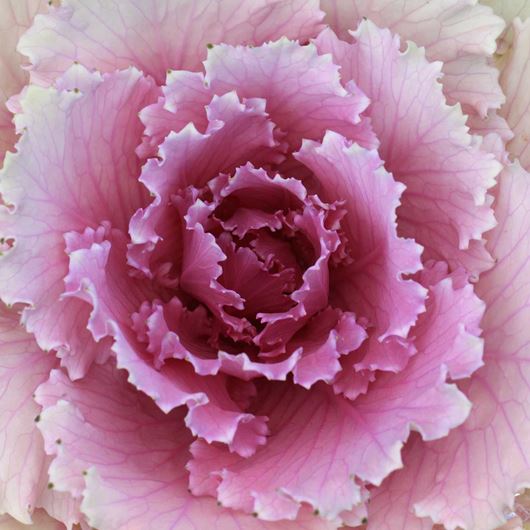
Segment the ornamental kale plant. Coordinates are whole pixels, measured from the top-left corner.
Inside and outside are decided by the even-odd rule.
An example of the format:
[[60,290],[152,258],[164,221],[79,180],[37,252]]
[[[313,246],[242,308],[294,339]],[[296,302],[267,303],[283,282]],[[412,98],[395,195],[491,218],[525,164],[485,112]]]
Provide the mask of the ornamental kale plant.
[[0,498],[1,528],[131,530],[325,530],[360,527],[377,530],[494,530],[514,511],[514,495],[530,485],[530,33],[530,2],[521,0],[60,0],[0,0],[1,171],[0,176]]

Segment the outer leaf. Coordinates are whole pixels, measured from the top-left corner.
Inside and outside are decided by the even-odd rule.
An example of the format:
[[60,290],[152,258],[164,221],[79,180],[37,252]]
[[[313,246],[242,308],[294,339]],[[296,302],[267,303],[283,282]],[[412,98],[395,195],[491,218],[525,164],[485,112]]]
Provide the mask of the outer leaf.
[[449,530],[459,527],[469,530],[492,530],[505,521],[505,508],[513,505],[513,496],[518,489],[530,485],[530,462],[527,445],[530,434],[530,342],[528,322],[530,317],[530,175],[515,164],[503,173],[496,203],[496,210],[499,224],[489,235],[489,249],[497,260],[496,267],[482,276],[478,286],[479,294],[486,304],[487,310],[483,323],[486,348],[485,364],[463,388],[474,405],[471,415],[465,424],[451,433],[446,439],[422,445],[415,442],[407,451],[407,466],[385,482],[370,508],[371,528],[395,530],[429,528],[402,517],[408,511],[442,524]]
[[[38,392],[38,399],[45,407],[40,426],[46,441],[47,450],[55,455],[54,466],[57,486],[74,492],[83,491],[83,509],[92,525],[99,530],[152,530],[173,528],[181,530],[285,530],[332,530],[337,527],[305,512],[298,521],[271,524],[221,508],[211,499],[194,497],[188,492],[185,465],[188,455],[188,446],[192,438],[182,422],[182,410],[164,414],[147,398],[126,382],[125,374],[109,365],[103,366],[95,365],[82,381],[72,383],[63,373],[55,371],[48,382],[41,386]],[[55,443],[59,437],[62,444]]]
[[48,516],[44,510],[39,510],[34,513],[33,520],[34,525],[29,527],[26,525],[20,523],[9,516],[5,515],[0,516],[0,530],[26,530],[30,529],[39,530],[65,530],[65,526],[58,521]]
[[304,45],[284,38],[255,48],[220,45],[213,48],[204,64],[206,73],[205,79],[215,93],[224,93],[234,89],[241,98],[263,98],[266,103],[266,110],[272,120],[285,133],[287,141],[295,148],[299,147],[303,139],[321,140],[326,130],[335,130],[364,146],[372,148],[378,144],[367,121],[361,121],[360,115],[367,107],[369,102],[365,95],[351,82],[345,89],[340,82],[339,69],[328,56],[319,56],[316,47],[312,44]]
[[507,26],[498,42],[498,46],[497,53],[501,54],[501,55],[508,51],[513,42],[514,33],[513,32],[512,23],[516,17],[524,21],[530,16],[530,2],[527,0],[513,0],[509,1],[497,0],[480,0],[481,3],[491,7],[497,15],[501,16],[506,21]]
[[223,42],[229,44],[243,43],[257,45],[284,35],[296,39],[308,39],[318,32],[322,16],[318,0],[149,0],[63,0],[60,7],[45,16],[37,18],[32,28],[20,41],[19,50],[28,56],[34,66],[33,74],[42,82],[50,83],[63,72],[76,60],[85,66],[104,72],[135,66],[155,78],[161,85],[168,69],[182,69],[199,70],[206,53],[208,44]]
[[480,0],[480,3],[491,7],[494,11],[494,12],[500,16],[509,24],[517,17],[524,21],[528,17],[530,16],[530,2],[527,0],[512,0],[508,2],[501,0]]
[[[69,269],[65,249],[64,234],[72,230],[82,231],[87,226],[97,227],[103,220],[112,221],[114,225],[126,229],[132,213],[145,202],[145,189],[136,179],[140,171],[140,163],[133,151],[140,142],[142,127],[137,112],[156,97],[157,92],[152,82],[133,69],[101,76],[76,69],[84,93],[30,86],[21,100],[22,111],[16,118],[17,129],[25,131],[17,146],[18,153],[7,157],[0,179],[0,188],[3,199],[11,208],[0,206],[1,234],[5,239],[14,239],[14,244],[3,259],[0,269],[0,296],[8,303],[24,302],[32,306],[25,309],[23,317],[28,330],[35,333],[38,344],[44,349],[59,348],[73,378],[80,376],[91,362],[105,360],[109,349],[94,343],[86,329],[88,307],[75,300],[60,299],[63,289],[63,279]],[[62,81],[68,88],[73,79],[69,78]]]
[[[479,4],[477,0],[323,0],[322,7],[326,13],[326,21],[339,36],[345,40],[349,39],[348,30],[354,30],[364,17],[369,19],[382,28],[388,28],[402,37],[426,48],[426,55],[430,61],[444,61],[442,83],[446,95],[451,103],[460,102],[483,116],[491,109],[498,108],[505,100],[498,83],[498,70],[486,62],[496,49],[496,40],[503,28],[503,21],[488,8]],[[519,3],[510,1],[503,4]]]
[[8,309],[1,303],[0,308],[0,492],[0,512],[9,514],[25,524],[31,523],[31,515],[47,482],[47,473],[48,461],[45,455],[41,436],[36,427],[36,422],[39,418],[40,406],[34,402],[32,395],[39,384],[46,380],[49,372],[57,363],[55,357],[40,350],[31,336],[26,333],[20,323],[20,316],[17,311]]
[[514,134],[514,138],[508,145],[508,150],[513,156],[518,158],[522,166],[526,169],[530,169],[530,92],[526,89],[530,82],[530,18],[523,23],[517,20],[513,23],[514,35],[513,46],[503,70],[501,78],[501,84],[506,94],[507,101],[505,106],[501,109],[501,115],[505,117]]
[[381,30],[366,20],[360,26],[351,45],[338,40],[330,30],[323,32],[316,41],[321,52],[332,52],[345,80],[353,78],[372,101],[369,111],[376,134],[381,143],[380,152],[387,170],[407,186],[398,215],[399,225],[402,234],[413,238],[425,247],[424,258],[444,259],[454,266],[462,264],[469,270],[476,273],[488,268],[491,264],[481,242],[482,233],[494,226],[494,217],[488,201],[487,191],[495,182],[495,178],[502,166],[494,159],[494,155],[480,149],[480,143],[469,134],[464,124],[465,117],[457,107],[448,107],[437,80],[440,75],[440,64],[427,62],[422,50],[410,44],[405,52],[401,53],[399,39],[386,30]]
[[31,24],[36,14],[44,11],[48,3],[44,0],[0,0],[0,40],[1,44],[0,51],[0,168],[6,151],[13,148],[16,140],[15,129],[12,123],[13,115],[5,106],[8,99],[20,92],[29,79],[29,74],[21,68],[23,57],[16,50],[17,43],[21,35]]

